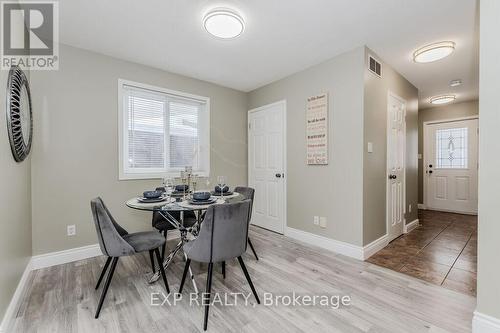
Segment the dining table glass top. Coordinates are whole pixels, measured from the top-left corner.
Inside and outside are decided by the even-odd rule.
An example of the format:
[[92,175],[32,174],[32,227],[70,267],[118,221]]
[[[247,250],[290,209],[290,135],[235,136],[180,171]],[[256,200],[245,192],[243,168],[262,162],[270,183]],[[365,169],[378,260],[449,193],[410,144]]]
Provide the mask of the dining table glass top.
[[156,202],[141,202],[138,197],[129,199],[126,203],[127,207],[134,209],[146,211],[193,211],[206,210],[210,206],[216,204],[221,204],[225,203],[236,202],[244,200],[244,196],[234,191],[231,195],[223,196],[217,195],[211,197],[217,199],[217,201],[206,204],[191,204],[189,199],[178,199],[167,196],[164,201]]

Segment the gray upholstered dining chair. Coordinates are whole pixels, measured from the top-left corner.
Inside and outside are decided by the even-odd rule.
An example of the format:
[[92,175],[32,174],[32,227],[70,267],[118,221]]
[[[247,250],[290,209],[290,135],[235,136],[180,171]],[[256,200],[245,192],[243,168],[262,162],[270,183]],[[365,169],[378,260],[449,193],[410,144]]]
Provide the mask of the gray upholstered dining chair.
[[149,251],[150,254],[155,253],[167,292],[170,293],[169,287],[163,266],[159,250],[165,242],[165,238],[159,233],[154,231],[146,232],[129,233],[117,223],[100,197],[91,200],[91,208],[100,247],[102,253],[108,257],[99,278],[95,289],[97,290],[111,262],[111,267],[106,279],[105,285],[101,295],[95,315],[97,319],[101,309],[108,289],[112,279],[119,257],[134,255],[141,252]]
[[182,291],[191,260],[204,263],[208,263],[208,269],[205,299],[209,302],[205,302],[204,325],[204,330],[207,329],[210,298],[212,277],[213,263],[220,262],[224,262],[230,259],[237,258],[245,276],[256,299],[259,305],[260,301],[245,265],[241,256],[246,250],[247,245],[248,229],[251,205],[251,199],[238,202],[213,205],[208,208],[197,238],[185,244],[183,248],[187,258],[180,286],[179,293],[182,293]]
[[[247,187],[239,186],[234,189],[234,191],[240,193],[246,199],[247,199],[251,200],[250,217],[251,218],[252,213],[255,191],[253,188]],[[249,237],[248,238],[248,244],[250,247],[257,261],[259,259],[251,241]],[[223,269],[224,271],[224,266]]]

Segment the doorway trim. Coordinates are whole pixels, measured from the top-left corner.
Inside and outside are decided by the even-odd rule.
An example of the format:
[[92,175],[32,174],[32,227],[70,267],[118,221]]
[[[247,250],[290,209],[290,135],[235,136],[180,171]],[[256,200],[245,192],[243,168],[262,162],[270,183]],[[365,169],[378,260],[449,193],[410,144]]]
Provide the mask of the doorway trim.
[[[422,132],[423,138],[423,153],[422,168],[423,190],[423,205],[422,209],[427,209],[428,205],[428,198],[427,192],[428,186],[428,179],[425,175],[425,167],[426,163],[425,163],[428,159],[428,149],[425,148],[429,145],[428,139],[428,135],[429,125],[437,124],[454,122],[459,121],[479,119],[479,114],[470,116],[451,118],[429,121],[423,122],[423,128]],[[478,215],[476,213],[457,212],[461,214],[472,215]],[[479,150],[478,155],[479,157]]]
[[404,122],[403,143],[403,208],[403,234],[406,223],[406,211],[407,207],[406,196],[406,155],[407,145],[406,147],[407,139],[406,137],[407,133],[407,122],[406,124],[407,106],[408,104],[406,100],[388,89],[387,97],[386,122],[386,156],[385,171],[386,193],[385,191],[386,199],[386,235],[389,239],[390,235],[389,206],[389,185],[387,181],[389,174],[388,170],[389,158],[389,153],[390,117],[389,118],[390,106],[389,101],[390,97],[397,99],[402,102],[405,106],[403,118]]
[[247,176],[247,184],[250,178],[250,167],[249,163],[250,159],[250,154],[249,145],[250,135],[249,128],[250,124],[249,119],[251,114],[257,112],[261,111],[267,108],[274,106],[282,106],[284,110],[283,115],[283,154],[283,172],[285,176],[282,178],[284,183],[283,204],[283,219],[281,227],[281,234],[285,234],[286,229],[288,228],[287,217],[287,181],[288,177],[287,166],[287,102],[285,98],[276,102],[270,103],[256,108],[250,109],[247,113]]

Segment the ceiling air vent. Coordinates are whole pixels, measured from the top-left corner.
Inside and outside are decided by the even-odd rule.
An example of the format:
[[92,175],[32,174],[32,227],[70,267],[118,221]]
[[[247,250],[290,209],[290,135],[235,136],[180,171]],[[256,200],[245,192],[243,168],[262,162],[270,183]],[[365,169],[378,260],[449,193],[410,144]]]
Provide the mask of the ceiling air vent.
[[369,70],[376,75],[380,77],[381,75],[381,66],[380,62],[379,62],[371,56],[369,56]]

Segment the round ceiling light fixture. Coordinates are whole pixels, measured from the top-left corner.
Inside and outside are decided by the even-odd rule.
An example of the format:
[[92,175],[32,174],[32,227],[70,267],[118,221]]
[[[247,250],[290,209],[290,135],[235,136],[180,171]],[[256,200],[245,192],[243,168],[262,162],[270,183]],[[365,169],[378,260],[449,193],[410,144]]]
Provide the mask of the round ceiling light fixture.
[[449,85],[452,87],[456,87],[462,85],[462,80],[460,79],[456,79],[449,82],[451,83]]
[[217,8],[210,11],[204,16],[203,21],[204,27],[207,32],[216,37],[223,39],[230,39],[235,38],[242,34],[244,30],[245,26],[243,18],[238,14],[232,10],[225,8]]
[[420,48],[413,53],[413,58],[415,62],[420,63],[427,63],[436,61],[444,58],[451,54],[455,49],[455,43],[451,41],[445,41],[443,42],[435,43]]
[[430,98],[430,102],[431,104],[435,104],[437,105],[450,103],[456,99],[456,96],[454,95],[440,95],[438,96],[437,96]]

